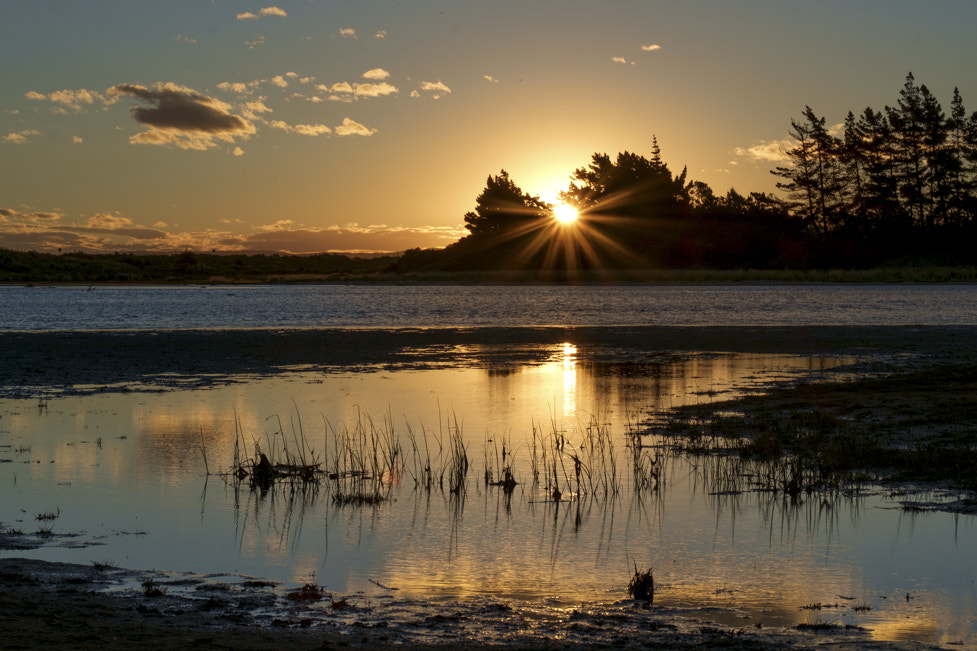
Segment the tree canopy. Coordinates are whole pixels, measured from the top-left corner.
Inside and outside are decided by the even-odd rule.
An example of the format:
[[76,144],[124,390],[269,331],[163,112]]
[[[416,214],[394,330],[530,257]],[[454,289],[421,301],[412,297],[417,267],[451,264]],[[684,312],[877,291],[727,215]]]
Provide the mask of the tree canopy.
[[733,189],[718,197],[706,183],[688,179],[687,168],[675,176],[664,161],[655,136],[648,156],[626,151],[613,156],[595,152],[588,165],[576,169],[560,199],[580,210],[580,217],[570,228],[554,228],[553,207],[523,191],[505,172],[489,177],[473,211],[463,217],[470,234],[443,250],[409,251],[391,268],[396,271],[444,269],[520,269],[751,268],[860,267],[920,261],[971,265],[977,258],[973,244],[977,229],[977,113],[968,115],[956,88],[948,114],[925,85],[918,85],[910,72],[894,106],[849,113],[834,127],[808,105],[790,125],[784,164],[773,170],[784,198],[753,192],[743,195]]

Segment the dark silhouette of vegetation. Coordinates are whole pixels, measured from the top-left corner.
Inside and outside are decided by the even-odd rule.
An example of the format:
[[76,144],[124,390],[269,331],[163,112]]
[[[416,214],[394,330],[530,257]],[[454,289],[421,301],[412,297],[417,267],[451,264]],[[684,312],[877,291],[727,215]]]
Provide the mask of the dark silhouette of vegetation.
[[0,249],[0,282],[114,283],[193,282],[269,282],[293,280],[339,279],[376,273],[393,263],[394,257],[356,258],[332,254],[301,256],[252,254],[208,254],[186,250],[174,255],[117,253],[101,254],[74,252],[51,254]]
[[443,250],[408,250],[389,270],[395,272],[538,269],[543,270],[713,269],[790,269],[861,268],[915,264],[962,265],[977,261],[977,113],[968,116],[956,89],[948,116],[926,86],[918,86],[910,72],[895,107],[866,108],[859,117],[850,112],[836,131],[807,106],[800,120],[792,120],[789,135],[794,144],[784,152],[788,163],[774,170],[783,199],[761,193],[742,195],[734,189],[718,198],[707,184],[687,178],[687,169],[675,176],[664,162],[656,138],[649,157],[625,151],[613,158],[596,152],[588,166],[577,169],[560,199],[580,210],[580,217],[572,227],[559,227],[553,218],[553,207],[523,192],[504,171],[490,178],[465,221],[470,234]]

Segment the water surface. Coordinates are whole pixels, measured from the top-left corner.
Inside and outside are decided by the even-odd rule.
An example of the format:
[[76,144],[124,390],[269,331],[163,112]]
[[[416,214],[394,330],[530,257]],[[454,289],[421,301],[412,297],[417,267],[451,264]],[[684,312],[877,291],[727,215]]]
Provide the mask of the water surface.
[[0,287],[1,330],[19,330],[356,327],[369,328],[505,326],[617,326],[640,325],[722,326],[850,325],[977,325],[977,286],[973,285],[408,285],[327,285],[301,286],[98,286],[90,291],[85,287]]

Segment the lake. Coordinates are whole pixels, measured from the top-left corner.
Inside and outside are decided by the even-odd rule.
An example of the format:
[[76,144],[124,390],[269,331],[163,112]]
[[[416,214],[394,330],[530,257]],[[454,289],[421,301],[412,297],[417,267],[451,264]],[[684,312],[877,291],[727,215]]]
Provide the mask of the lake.
[[[0,402],[0,524],[29,533],[46,528],[69,536],[34,551],[0,551],[4,555],[232,577],[254,576],[294,586],[314,580],[339,593],[377,600],[390,596],[430,599],[493,599],[545,614],[589,604],[620,604],[634,564],[655,569],[656,607],[663,613],[745,627],[828,621],[867,627],[874,638],[977,645],[976,522],[971,516],[906,511],[884,487],[793,501],[773,492],[722,490],[709,460],[672,453],[662,440],[642,436],[637,465],[631,436],[638,424],[680,405],[724,399],[776,385],[844,378],[908,352],[866,345],[819,353],[753,350],[714,345],[655,346],[656,327],[742,326],[776,338],[784,326],[977,326],[977,288],[970,286],[321,286],[239,287],[1,287],[4,331],[183,330],[423,329],[422,344],[400,352],[402,362],[293,364],[270,373],[235,372],[204,381],[155,383],[115,381],[57,390],[23,381]],[[256,443],[269,454],[300,450],[329,468],[358,431],[369,441],[398,441],[403,466],[382,478],[388,499],[372,504],[340,504],[330,480],[315,487],[280,484],[265,492],[230,478],[236,440],[249,455]],[[420,484],[421,466],[445,464],[452,440],[463,442],[470,468],[460,492]],[[556,330],[556,338],[441,344],[440,331],[502,327]],[[576,328],[623,328],[648,334],[648,347],[620,349],[573,339]],[[566,496],[557,502],[539,472],[546,449]],[[508,463],[517,483],[511,495],[485,481],[487,470],[495,480]],[[648,462],[660,468],[654,488],[639,485]]]

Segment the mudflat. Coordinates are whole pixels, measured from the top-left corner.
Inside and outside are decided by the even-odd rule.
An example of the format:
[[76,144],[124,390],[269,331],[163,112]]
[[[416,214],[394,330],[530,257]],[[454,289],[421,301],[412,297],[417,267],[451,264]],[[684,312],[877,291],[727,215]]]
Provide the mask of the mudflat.
[[233,330],[0,332],[0,395],[30,397],[40,390],[92,391],[125,389],[127,384],[165,385],[196,380],[205,384],[238,374],[273,374],[297,368],[324,370],[377,367],[398,368],[499,363],[533,363],[549,354],[547,347],[564,343],[575,344],[580,361],[603,359],[640,359],[644,356],[695,351],[818,354],[850,354],[889,358],[895,363],[973,362],[977,353],[977,326],[903,327],[804,326],[800,327],[593,327],[452,328],[377,330],[335,329],[297,330]]

